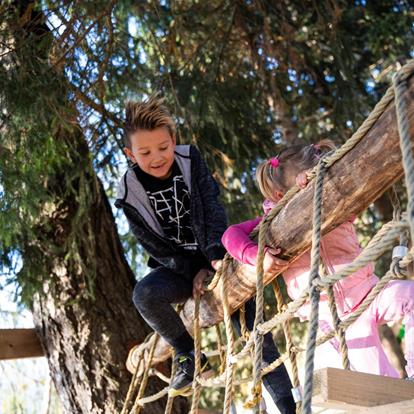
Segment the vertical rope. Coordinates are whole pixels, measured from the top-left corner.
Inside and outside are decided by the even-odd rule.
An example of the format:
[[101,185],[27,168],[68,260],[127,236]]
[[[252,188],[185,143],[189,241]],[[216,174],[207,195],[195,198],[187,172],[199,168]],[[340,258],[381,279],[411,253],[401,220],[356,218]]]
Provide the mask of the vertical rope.
[[[295,350],[295,346],[293,340],[290,323],[289,320],[282,321],[282,325],[286,340],[286,349],[288,353],[292,368],[293,385],[294,389],[300,386],[298,370],[297,361],[297,356]],[[277,307],[278,313],[282,313],[285,309],[284,299],[277,279],[272,281],[273,292],[275,296]],[[299,413],[301,409],[301,403],[300,401],[296,403],[296,411]]]
[[253,330],[254,346],[253,382],[252,397],[251,401],[245,404],[245,408],[252,408],[256,414],[260,413],[260,404],[262,392],[261,383],[261,373],[263,354],[263,334],[256,327],[262,323],[263,323],[264,299],[264,259],[265,253],[264,249],[266,240],[266,233],[269,223],[267,222],[262,222],[259,229],[257,264],[256,295],[256,311]]
[[149,374],[150,369],[155,350],[159,337],[156,333],[155,335],[154,333],[151,346],[148,359],[141,382],[139,390],[133,407],[130,412],[134,414],[140,414],[142,407],[139,403],[139,401],[143,396],[148,382]]
[[318,316],[320,293],[319,289],[313,285],[313,280],[319,278],[320,245],[321,231],[321,221],[322,199],[323,181],[326,171],[326,167],[323,158],[318,164],[317,168],[315,190],[313,204],[313,227],[312,238],[311,261],[311,270],[309,278],[309,283],[311,303],[311,309],[308,340],[306,352],[305,373],[304,395],[302,412],[305,414],[311,414],[311,408],[313,381],[314,358],[319,315]]
[[[333,327],[337,336],[339,340],[341,352],[342,362],[343,368],[349,370],[350,368],[350,363],[348,355],[348,349],[345,336],[345,330],[341,328],[340,323],[341,322],[338,315],[333,288],[332,284],[326,288],[328,296],[328,303],[331,314],[332,315]],[[324,262],[322,261],[321,267],[324,276],[328,273]]]
[[402,156],[403,165],[405,173],[405,178],[408,200],[407,210],[410,227],[410,232],[411,240],[414,240],[414,163],[412,149],[412,145],[409,128],[409,121],[406,97],[405,93],[408,88],[408,82],[406,68],[405,70],[401,70],[393,77],[393,84],[395,92],[395,101],[396,111]]
[[[175,361],[175,353],[173,350],[172,359],[172,365],[170,381],[170,386],[172,381],[175,376],[177,369],[177,361]],[[171,413],[173,406],[174,399],[175,397],[168,396],[164,414],[171,414]]]
[[224,346],[221,332],[220,328],[220,324],[216,324],[215,326],[219,352],[220,362],[220,366],[219,370],[220,376],[225,371],[226,363],[226,351]]
[[136,390],[138,379],[138,373],[141,367],[141,363],[143,362],[143,355],[144,351],[142,350],[138,358],[137,364],[130,384],[129,387],[125,401],[122,409],[121,414],[126,414],[128,411],[128,407]]
[[200,298],[198,294],[194,300],[195,305],[194,308],[194,334],[195,364],[194,377],[192,386],[193,394],[192,403],[190,413],[195,414],[198,412],[198,407],[200,396],[201,390],[201,386],[196,379],[200,376],[201,372],[201,334],[199,320]]
[[221,285],[221,294],[224,311],[224,318],[227,340],[226,370],[225,398],[223,408],[223,414],[229,414],[231,409],[233,394],[233,388],[234,366],[231,361],[231,357],[234,351],[234,341],[231,317],[228,301],[227,292],[228,273],[227,272],[231,258],[226,257],[223,262],[222,268]]
[[247,328],[245,316],[245,304],[243,304],[241,308],[239,310],[239,316],[241,331],[242,338],[246,341],[248,341],[250,335],[248,330]]
[[345,332],[340,326],[340,322],[335,301],[333,287],[327,287],[328,299],[329,308],[332,316],[333,324],[334,329],[339,340],[341,353],[342,363],[344,369],[349,370],[350,368],[350,363],[348,355],[348,349],[345,336]]

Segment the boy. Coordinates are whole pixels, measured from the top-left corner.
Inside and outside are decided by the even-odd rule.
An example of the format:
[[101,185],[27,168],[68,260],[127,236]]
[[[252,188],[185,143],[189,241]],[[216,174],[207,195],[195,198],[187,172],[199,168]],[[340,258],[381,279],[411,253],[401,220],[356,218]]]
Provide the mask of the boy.
[[[121,180],[115,205],[123,210],[137,239],[151,256],[147,264],[154,269],[135,285],[133,297],[134,303],[144,320],[175,349],[177,369],[169,391],[169,396],[186,395],[191,388],[195,368],[193,339],[170,304],[182,302],[189,298],[203,293],[203,281],[212,269],[217,270],[226,251],[220,241],[227,226],[225,211],[218,201],[219,189],[197,149],[189,145],[176,145],[175,124],[169,112],[160,99],[153,97],[141,103],[129,102],[126,108],[125,143],[125,154],[133,163]],[[289,390],[293,387],[283,364],[263,378],[266,389],[282,414],[295,414],[295,405]],[[270,333],[264,336],[263,354],[265,360],[272,361],[280,356]],[[251,300],[246,303],[246,324],[249,331],[254,327],[255,303]],[[239,336],[241,330],[237,312],[231,317]],[[202,353],[201,364],[205,376],[209,367],[207,359]]]
[[[125,153],[133,164],[121,179],[115,204],[118,208],[122,208],[137,239],[149,254],[148,266],[154,269],[136,284],[133,296],[134,304],[146,322],[170,344],[175,350],[178,367],[169,392],[171,396],[185,394],[191,386],[194,372],[194,349],[193,340],[184,326],[182,321],[171,305],[202,293],[203,282],[209,271],[217,268],[225,253],[221,238],[226,228],[226,215],[218,200],[219,189],[197,149],[190,145],[176,145],[175,124],[168,110],[157,97],[152,97],[142,103],[128,102],[126,108],[125,143]],[[204,372],[208,366],[206,357],[202,354],[202,365]]]

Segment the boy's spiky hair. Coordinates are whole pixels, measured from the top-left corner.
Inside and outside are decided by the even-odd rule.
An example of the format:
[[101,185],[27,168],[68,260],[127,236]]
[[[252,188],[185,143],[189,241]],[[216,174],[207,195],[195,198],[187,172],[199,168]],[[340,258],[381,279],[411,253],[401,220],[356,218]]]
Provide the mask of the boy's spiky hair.
[[170,133],[171,137],[175,137],[176,128],[175,123],[168,109],[164,104],[164,99],[160,98],[158,94],[156,94],[141,102],[133,101],[126,101],[126,116],[124,140],[125,147],[131,148],[130,136],[138,130],[153,130],[162,127],[166,127]]

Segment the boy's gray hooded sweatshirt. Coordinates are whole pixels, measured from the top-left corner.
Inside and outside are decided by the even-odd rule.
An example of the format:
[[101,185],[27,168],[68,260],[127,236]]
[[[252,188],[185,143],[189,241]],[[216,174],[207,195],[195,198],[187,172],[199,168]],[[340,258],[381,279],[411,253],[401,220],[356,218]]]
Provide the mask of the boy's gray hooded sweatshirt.
[[[205,162],[196,148],[191,145],[176,145],[175,159],[182,173],[191,196],[190,219],[194,235],[198,243],[200,250],[209,262],[223,258],[225,250],[221,242],[221,238],[227,226],[225,211],[219,202],[219,187],[211,175]],[[139,242],[150,255],[149,266],[156,267],[160,265],[168,268],[177,273],[187,275],[193,272],[191,258],[191,254],[180,248],[166,238],[153,210],[146,192],[132,168],[129,168],[120,181],[115,206],[123,209],[131,229]]]

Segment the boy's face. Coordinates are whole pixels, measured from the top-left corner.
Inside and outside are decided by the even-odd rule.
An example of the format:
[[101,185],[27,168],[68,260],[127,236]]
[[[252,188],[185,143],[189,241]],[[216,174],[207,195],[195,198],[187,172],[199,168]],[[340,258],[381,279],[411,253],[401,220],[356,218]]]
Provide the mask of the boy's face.
[[137,163],[142,170],[152,176],[161,179],[165,179],[169,177],[174,160],[174,153],[176,145],[175,137],[172,137],[166,127],[161,127],[153,130],[139,130],[130,135],[131,149],[124,147],[124,152],[132,162]]

